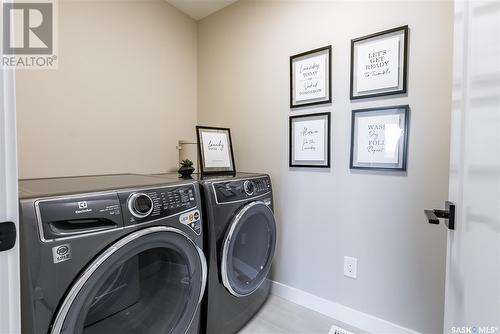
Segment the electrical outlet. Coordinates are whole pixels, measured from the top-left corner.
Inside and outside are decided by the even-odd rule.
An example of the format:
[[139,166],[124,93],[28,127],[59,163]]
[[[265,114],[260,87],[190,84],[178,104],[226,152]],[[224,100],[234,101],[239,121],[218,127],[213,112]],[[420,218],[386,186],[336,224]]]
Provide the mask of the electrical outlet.
[[350,277],[355,279],[356,277],[357,279],[357,258],[352,257],[344,256],[344,276]]

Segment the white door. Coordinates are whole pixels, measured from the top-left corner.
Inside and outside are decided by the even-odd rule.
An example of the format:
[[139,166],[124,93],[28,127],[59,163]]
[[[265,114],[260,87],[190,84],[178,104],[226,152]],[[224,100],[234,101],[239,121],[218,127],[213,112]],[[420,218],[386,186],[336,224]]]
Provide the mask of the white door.
[[[0,68],[0,96],[1,100],[0,109],[0,234],[0,249],[8,247],[12,230],[9,226],[15,225],[15,234],[17,234],[18,228],[17,166],[16,143],[15,104],[14,79],[14,71]],[[20,333],[20,287],[18,234],[14,247],[7,250],[0,251],[0,333]],[[3,17],[3,0],[0,9],[0,17]],[[2,27],[0,24],[0,40],[3,35]],[[1,48],[4,43],[0,43]]]
[[448,230],[446,287],[444,333],[500,333],[500,70],[500,1],[495,1],[455,1],[454,64],[451,152],[449,197],[456,205],[456,216],[455,231]]

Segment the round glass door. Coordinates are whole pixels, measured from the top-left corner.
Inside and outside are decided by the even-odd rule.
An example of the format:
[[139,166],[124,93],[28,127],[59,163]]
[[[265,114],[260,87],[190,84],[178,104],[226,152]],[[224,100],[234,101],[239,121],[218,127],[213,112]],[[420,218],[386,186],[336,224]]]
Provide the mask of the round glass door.
[[52,326],[52,333],[104,334],[115,333],[185,333],[189,327],[194,316],[204,291],[206,279],[206,263],[203,253],[184,232],[170,227],[156,226],[137,231],[115,243],[97,258],[84,272],[75,283],[62,304]]
[[259,201],[250,203],[241,209],[233,220],[229,228],[224,241],[223,248],[221,271],[223,283],[230,293],[236,296],[246,296],[257,290],[266,278],[270,270],[276,243],[276,226],[272,210],[263,202]]

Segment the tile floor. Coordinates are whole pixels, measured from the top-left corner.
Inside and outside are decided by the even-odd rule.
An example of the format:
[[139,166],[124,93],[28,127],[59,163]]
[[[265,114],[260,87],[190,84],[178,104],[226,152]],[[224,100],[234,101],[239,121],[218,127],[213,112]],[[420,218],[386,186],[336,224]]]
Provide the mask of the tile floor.
[[328,334],[332,325],[336,325],[347,329],[355,333],[362,333],[359,330],[316,312],[273,295],[271,295],[260,311],[256,315],[238,334],[321,334]]

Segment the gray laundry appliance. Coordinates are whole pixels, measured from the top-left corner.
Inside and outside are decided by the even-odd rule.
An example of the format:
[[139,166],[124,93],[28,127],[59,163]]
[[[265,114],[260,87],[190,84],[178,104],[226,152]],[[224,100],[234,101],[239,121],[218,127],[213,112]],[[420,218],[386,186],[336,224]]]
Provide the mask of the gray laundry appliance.
[[26,334],[35,333],[101,334],[118,333],[156,334],[163,333],[198,333],[200,324],[200,303],[204,293],[207,275],[207,266],[203,250],[203,232],[199,185],[194,182],[128,174],[116,175],[19,180],[20,214],[22,321],[22,332]]
[[[266,301],[271,289],[271,267],[275,251],[277,235],[273,206],[273,191],[270,177],[264,174],[238,173],[234,175],[215,175],[205,176],[198,174],[193,174],[193,179],[199,182],[202,194],[204,231],[205,240],[204,247],[209,269],[207,289],[203,306],[202,330],[207,334],[235,334],[250,320]],[[162,174],[166,179],[175,177],[171,174]]]

